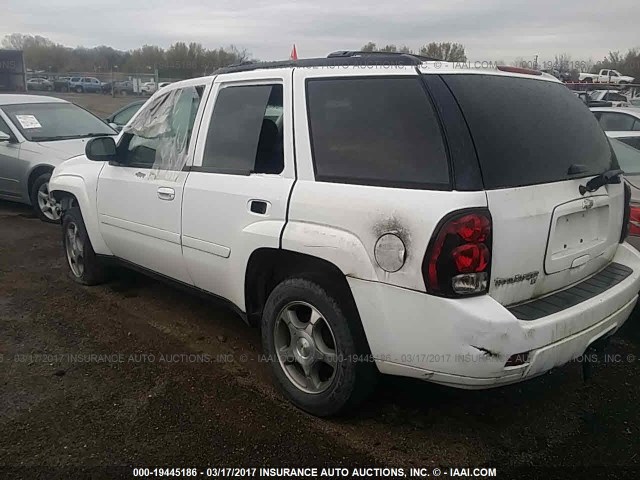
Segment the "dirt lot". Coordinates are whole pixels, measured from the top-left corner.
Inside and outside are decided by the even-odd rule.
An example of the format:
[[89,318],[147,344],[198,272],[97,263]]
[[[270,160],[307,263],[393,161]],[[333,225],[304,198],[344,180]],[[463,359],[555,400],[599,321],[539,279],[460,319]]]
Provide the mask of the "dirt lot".
[[[89,288],[79,286],[67,277],[58,227],[34,219],[27,208],[0,201],[0,465],[20,467],[47,467],[33,470],[15,469],[11,478],[51,477],[72,478],[64,468],[109,465],[129,466],[337,466],[456,467],[485,465],[498,468],[498,478],[529,478],[562,472],[562,478],[573,478],[577,472],[568,470],[531,470],[531,466],[601,466],[598,475],[617,479],[633,474],[614,467],[631,466],[640,470],[640,415],[638,411],[640,360],[640,313],[636,311],[607,351],[620,357],[596,367],[591,381],[583,382],[581,364],[573,363],[548,375],[520,385],[479,392],[460,391],[400,378],[383,378],[374,396],[351,417],[328,420],[313,418],[292,407],[273,390],[266,364],[259,361],[259,332],[245,326],[235,315],[205,299],[124,270],[110,284]],[[101,95],[64,95],[87,106]],[[517,476],[504,473],[506,467],[519,468]]]

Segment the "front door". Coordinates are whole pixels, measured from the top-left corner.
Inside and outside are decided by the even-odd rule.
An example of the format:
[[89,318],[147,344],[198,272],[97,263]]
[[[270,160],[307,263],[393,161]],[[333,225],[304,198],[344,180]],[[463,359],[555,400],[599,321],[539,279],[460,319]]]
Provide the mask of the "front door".
[[23,170],[19,160],[20,147],[20,143],[15,141],[15,135],[0,115],[0,131],[12,137],[13,140],[0,141],[0,196],[20,198],[20,173]]
[[144,107],[121,136],[118,148],[119,163],[105,165],[100,174],[97,193],[98,199],[97,204],[101,231],[105,242],[115,256],[161,274],[186,283],[192,283],[182,260],[181,238],[181,214],[183,190],[188,173],[184,167],[190,164],[195,142],[191,142],[198,132],[193,127],[199,123],[199,105],[209,82],[205,81],[169,90],[163,95]]

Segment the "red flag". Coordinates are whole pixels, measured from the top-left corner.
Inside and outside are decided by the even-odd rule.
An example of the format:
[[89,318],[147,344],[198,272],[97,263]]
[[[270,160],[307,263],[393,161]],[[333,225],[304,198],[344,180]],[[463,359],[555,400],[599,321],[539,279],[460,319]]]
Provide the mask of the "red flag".
[[296,47],[294,43],[290,56],[290,59],[293,60],[298,60],[298,57]]

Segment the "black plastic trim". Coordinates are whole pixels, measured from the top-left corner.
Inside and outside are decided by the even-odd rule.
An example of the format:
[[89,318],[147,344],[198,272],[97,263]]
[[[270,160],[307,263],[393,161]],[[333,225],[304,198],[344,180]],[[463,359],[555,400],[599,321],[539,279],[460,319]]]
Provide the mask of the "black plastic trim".
[[142,266],[124,259],[117,257],[106,255],[97,254],[96,256],[107,265],[112,266],[119,266],[136,271],[144,275],[172,286],[210,300],[221,306],[229,309],[241,317],[244,322],[250,325],[245,312],[230,300],[192,285],[154,271]]
[[569,288],[535,300],[508,308],[513,315],[520,320],[531,321],[545,317],[575,306],[587,300],[603,293],[621,282],[631,275],[633,270],[626,266],[613,262],[596,274]]
[[479,191],[484,189],[480,166],[475,147],[466,120],[456,99],[440,75],[421,74],[422,80],[431,94],[432,101],[441,120],[444,135],[448,147],[449,161],[452,174],[454,189],[460,191]]

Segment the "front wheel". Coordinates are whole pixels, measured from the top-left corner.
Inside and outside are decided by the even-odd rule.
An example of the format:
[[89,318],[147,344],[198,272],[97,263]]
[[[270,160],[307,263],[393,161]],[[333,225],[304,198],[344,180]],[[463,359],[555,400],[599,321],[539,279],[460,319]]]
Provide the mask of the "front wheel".
[[262,342],[278,386],[287,398],[298,407],[316,416],[328,416],[337,414],[358,404],[370,393],[376,378],[375,367],[361,347],[366,343],[354,324],[357,320],[351,311],[339,302],[338,298],[318,283],[304,278],[290,278],[277,285],[267,300],[262,317]]
[[78,93],[83,93],[83,88],[81,86],[77,86],[79,87],[76,87],[75,91]]
[[49,182],[51,175],[50,171],[39,176],[34,182],[31,189],[31,202],[35,213],[42,221],[50,223],[59,223],[61,215],[61,206],[54,198],[50,196],[49,189]]
[[69,269],[69,274],[72,279],[78,283],[85,285],[95,285],[103,282],[106,278],[106,270],[95,254],[85,227],[82,215],[79,208],[74,206],[65,211],[62,223],[63,239],[63,245]]

